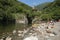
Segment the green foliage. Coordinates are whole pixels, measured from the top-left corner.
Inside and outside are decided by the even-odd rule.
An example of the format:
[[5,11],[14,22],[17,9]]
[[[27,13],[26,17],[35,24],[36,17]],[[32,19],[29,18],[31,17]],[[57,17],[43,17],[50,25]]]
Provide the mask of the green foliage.
[[[44,5],[44,9],[40,11],[42,11],[42,12],[40,16],[41,19],[44,20],[50,20],[54,19],[55,20],[59,20],[60,18],[60,0],[56,0],[52,2],[45,6]],[[38,11],[40,7],[41,8],[40,6],[38,9]]]
[[46,6],[50,4],[50,2],[45,2],[47,3],[43,3],[36,6],[34,7],[37,8],[39,10],[43,10]]
[[[15,18],[15,14],[19,13],[20,14],[20,13],[27,13],[28,12],[28,10],[30,11],[31,10],[31,7],[29,7],[29,6],[21,2],[19,2],[18,0],[0,0],[0,20],[10,21],[9,20],[11,21],[17,18]],[[29,10],[30,9],[30,10]]]
[[52,18],[53,17],[49,14],[43,14],[39,17],[43,20],[46,21],[50,21]]

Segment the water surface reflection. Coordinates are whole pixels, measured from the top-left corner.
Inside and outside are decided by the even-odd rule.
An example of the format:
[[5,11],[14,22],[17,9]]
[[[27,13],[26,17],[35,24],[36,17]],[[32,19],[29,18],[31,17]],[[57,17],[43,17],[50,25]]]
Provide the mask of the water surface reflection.
[[0,24],[0,38],[4,36],[9,36],[7,35],[12,34],[13,30],[24,30],[22,29],[27,28],[25,26],[27,25],[16,23],[15,24],[11,23],[12,24]]

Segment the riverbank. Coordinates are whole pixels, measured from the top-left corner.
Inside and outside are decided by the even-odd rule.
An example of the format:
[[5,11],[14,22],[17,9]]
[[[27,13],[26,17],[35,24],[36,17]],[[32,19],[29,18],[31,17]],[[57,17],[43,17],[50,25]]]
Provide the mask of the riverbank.
[[[59,35],[60,37],[60,34],[59,29],[60,31],[59,27],[60,29],[59,25],[60,27],[60,22],[56,22],[55,24],[54,22],[54,28],[51,24],[47,25],[46,23],[40,24],[36,24],[33,26],[33,30],[30,30],[30,33],[27,35],[31,35],[24,38],[26,39],[23,40],[27,40],[27,38],[31,40],[33,40],[28,37],[31,37],[32,38],[31,36],[35,37],[35,35],[37,39],[35,40],[60,40]],[[36,27],[36,25],[37,25],[37,26]],[[48,27],[48,28],[47,29],[47,27]],[[33,38],[33,39],[34,39],[35,38]]]
[[[33,24],[35,25],[31,27],[26,29],[20,30],[13,30],[11,36],[10,34],[10,39],[13,40],[28,40],[26,39],[33,40],[31,39],[36,40],[34,39],[39,40],[60,40],[59,36],[60,38],[60,22],[55,22],[57,23],[54,23],[53,27],[50,23],[49,25],[45,23],[39,24]],[[6,38],[9,37],[8,35]]]

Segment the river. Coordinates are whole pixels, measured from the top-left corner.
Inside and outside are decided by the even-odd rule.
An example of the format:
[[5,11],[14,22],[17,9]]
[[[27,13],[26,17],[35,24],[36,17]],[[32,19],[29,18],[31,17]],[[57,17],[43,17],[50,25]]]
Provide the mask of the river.
[[0,24],[0,40],[2,37],[13,36],[13,34],[12,36],[13,30],[18,30],[16,31],[21,30],[21,31],[24,30],[26,28],[27,28],[25,24],[15,23],[16,24],[10,23],[12,24]]

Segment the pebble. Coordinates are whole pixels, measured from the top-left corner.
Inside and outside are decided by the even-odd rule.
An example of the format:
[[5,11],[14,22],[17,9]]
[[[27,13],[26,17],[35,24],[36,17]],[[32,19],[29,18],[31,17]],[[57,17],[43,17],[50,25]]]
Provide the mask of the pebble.
[[8,36],[6,39],[7,40],[12,40],[12,38]]
[[18,30],[18,33],[23,33],[23,31]]
[[16,30],[13,30],[13,34],[17,33],[16,32]]
[[32,35],[32,33],[29,33],[29,35]]
[[22,34],[18,34],[18,36],[22,36]]
[[56,36],[55,35],[51,33],[50,36],[52,37]]
[[48,28],[46,31],[47,33],[51,33],[51,32]]

